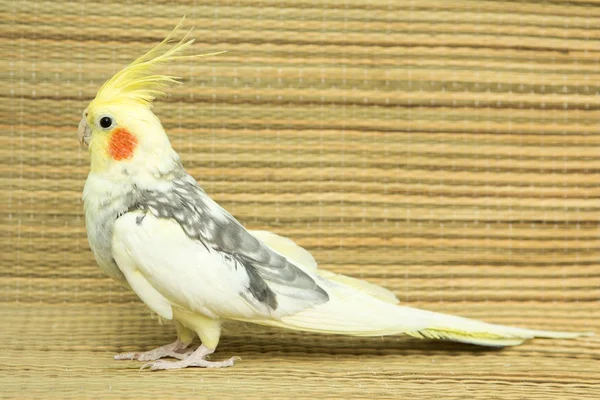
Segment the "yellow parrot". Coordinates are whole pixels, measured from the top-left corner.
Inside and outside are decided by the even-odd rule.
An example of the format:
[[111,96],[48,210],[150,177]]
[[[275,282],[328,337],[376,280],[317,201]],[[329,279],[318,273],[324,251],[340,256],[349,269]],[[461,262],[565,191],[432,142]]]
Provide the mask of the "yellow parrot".
[[[185,171],[158,118],[151,110],[153,101],[164,94],[167,87],[180,81],[178,77],[157,74],[157,68],[171,61],[202,56],[186,56],[181,53],[193,44],[189,30],[179,41],[181,22],[162,42],[109,79],[85,109],[78,130],[79,141],[90,149],[91,167],[83,192],[86,225],[89,243],[98,264],[108,275],[133,291],[153,312],[176,325],[178,337],[175,342],[146,352],[118,354],[115,358],[148,361],[143,367],[156,370],[196,367],[218,368],[232,366],[237,358],[220,361],[206,360],[217,348],[223,323],[229,319],[301,331],[358,336],[376,336],[404,334],[419,338],[450,340],[486,346],[513,346],[533,337],[574,338],[586,334],[523,329],[498,325],[398,305],[398,300],[390,291],[367,282],[318,269],[313,256],[289,239],[264,231],[248,231],[230,214],[209,197],[192,176]],[[203,344],[195,349],[190,345],[197,335]],[[175,357],[180,361],[160,360],[164,357]]]

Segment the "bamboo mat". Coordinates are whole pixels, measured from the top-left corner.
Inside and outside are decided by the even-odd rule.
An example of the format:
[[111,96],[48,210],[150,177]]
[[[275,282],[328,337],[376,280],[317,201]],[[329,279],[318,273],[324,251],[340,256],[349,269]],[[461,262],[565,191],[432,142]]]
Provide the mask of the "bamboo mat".
[[154,107],[185,164],[211,196],[252,229],[268,229],[290,237],[311,251],[323,267],[389,287],[405,304],[534,329],[600,330],[600,1],[308,1],[253,0],[249,1],[107,2],[1,1],[0,13],[0,116],[0,246],[0,398],[45,398],[353,398],[594,399],[600,397],[600,339],[538,340],[503,351],[396,337],[362,339],[295,333],[245,325],[228,326],[214,360],[238,354],[242,359],[233,369],[141,373],[137,362],[113,362],[115,352],[151,348],[174,340],[174,328],[159,325],[135,296],[120,289],[99,271],[88,248],[80,198],[90,162],[87,153],[76,145],[76,128],[82,111],[105,79],[164,37],[184,13],[195,27],[196,51],[229,50],[224,55],[171,66],[168,73],[183,76],[185,83]]

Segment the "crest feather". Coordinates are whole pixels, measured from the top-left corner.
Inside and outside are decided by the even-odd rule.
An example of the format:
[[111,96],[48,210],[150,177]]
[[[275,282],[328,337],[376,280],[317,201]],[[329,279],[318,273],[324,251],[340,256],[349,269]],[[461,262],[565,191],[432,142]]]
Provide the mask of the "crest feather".
[[108,103],[133,101],[150,107],[154,99],[166,96],[165,89],[172,85],[181,83],[180,77],[164,75],[154,73],[156,67],[175,60],[196,58],[224,53],[224,51],[204,54],[190,55],[180,55],[183,51],[193,44],[194,39],[190,38],[193,28],[186,32],[180,40],[176,40],[184,21],[185,16],[162,42],[124,68],[103,84],[95,97],[94,102]]

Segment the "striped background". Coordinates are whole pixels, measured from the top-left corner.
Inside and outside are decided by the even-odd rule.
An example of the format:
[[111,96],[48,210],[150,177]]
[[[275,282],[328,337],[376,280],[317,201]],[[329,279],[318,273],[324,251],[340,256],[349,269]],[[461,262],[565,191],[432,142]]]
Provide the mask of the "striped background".
[[396,398],[598,398],[600,341],[596,338],[573,341],[536,341],[508,351],[483,351],[472,347],[395,338],[355,339],[291,333],[248,326],[227,329],[217,358],[238,355],[243,359],[233,370],[138,374],[138,363],[111,361],[116,351],[148,348],[169,342],[175,333],[170,326],[158,326],[135,296],[120,289],[99,271],[88,248],[80,197],[89,166],[89,155],[77,146],[75,131],[82,111],[108,77],[163,38],[184,13],[195,28],[196,52],[228,50],[227,54],[171,66],[167,72],[184,77],[185,83],[154,107],[185,164],[211,196],[252,229],[268,229],[290,237],[311,251],[322,267],[387,286],[406,304],[519,326],[600,331],[600,2],[594,1],[291,1],[282,0],[145,2],[133,0],[126,3],[17,1],[0,0],[0,185],[0,317],[4,318],[0,335],[0,397],[146,397],[158,392],[163,397],[217,397]]

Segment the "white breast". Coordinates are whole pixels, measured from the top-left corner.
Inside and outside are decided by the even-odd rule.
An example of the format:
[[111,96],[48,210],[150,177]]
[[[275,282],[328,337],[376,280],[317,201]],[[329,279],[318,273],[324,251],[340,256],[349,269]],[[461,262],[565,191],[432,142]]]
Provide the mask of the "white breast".
[[257,315],[268,315],[268,311],[258,304],[252,304],[252,299],[245,299],[240,294],[247,291],[249,283],[248,276],[243,266],[237,266],[235,261],[220,252],[205,247],[201,242],[190,239],[176,221],[154,217],[151,213],[145,214],[140,211],[128,213],[117,221],[113,238],[113,249],[115,258],[121,270],[129,277],[134,272],[139,271],[152,287],[173,305],[197,313],[213,318],[222,317],[242,317],[247,318]]

